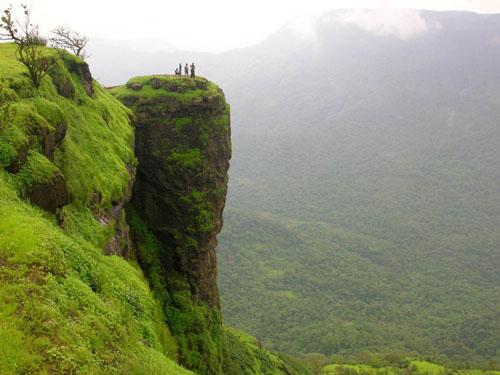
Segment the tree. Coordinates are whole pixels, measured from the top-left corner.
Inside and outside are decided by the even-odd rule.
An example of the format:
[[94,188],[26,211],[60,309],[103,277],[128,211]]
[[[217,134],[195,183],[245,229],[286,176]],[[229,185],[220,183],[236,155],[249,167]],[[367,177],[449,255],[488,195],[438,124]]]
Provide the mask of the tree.
[[33,25],[31,21],[31,13],[26,4],[21,5],[23,10],[24,18],[23,22],[18,21],[13,17],[12,10],[12,6],[4,10],[1,20],[0,27],[0,40],[5,40],[12,41],[17,45],[16,58],[27,68],[29,76],[35,88],[39,88],[44,77],[57,62],[57,58],[48,54],[45,48],[47,41],[40,33],[38,25]]
[[60,26],[52,31],[53,37],[50,38],[50,40],[55,47],[64,49],[69,51],[81,58],[84,59],[88,57],[88,55],[85,50],[85,48],[89,40],[85,35],[81,35],[75,31],[67,28],[63,26]]

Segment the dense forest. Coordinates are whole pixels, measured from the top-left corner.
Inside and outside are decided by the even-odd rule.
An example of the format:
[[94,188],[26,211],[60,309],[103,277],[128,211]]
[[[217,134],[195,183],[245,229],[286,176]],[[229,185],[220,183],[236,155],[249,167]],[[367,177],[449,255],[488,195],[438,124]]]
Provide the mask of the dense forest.
[[[335,14],[326,15],[317,21],[315,42],[294,38],[293,30],[285,28],[250,52],[267,65],[252,64],[250,77],[226,79],[234,118],[234,157],[231,170],[228,208],[219,247],[220,281],[223,309],[227,323],[251,332],[272,348],[294,352],[349,353],[392,350],[432,355],[464,362],[482,363],[499,359],[500,315],[500,189],[500,148],[500,114],[498,100],[500,48],[491,41],[500,34],[499,17],[457,12],[420,12],[428,25],[440,25],[414,38],[381,37],[335,21]],[[273,46],[288,45],[288,54],[273,52]],[[322,69],[303,69],[319,65]]]

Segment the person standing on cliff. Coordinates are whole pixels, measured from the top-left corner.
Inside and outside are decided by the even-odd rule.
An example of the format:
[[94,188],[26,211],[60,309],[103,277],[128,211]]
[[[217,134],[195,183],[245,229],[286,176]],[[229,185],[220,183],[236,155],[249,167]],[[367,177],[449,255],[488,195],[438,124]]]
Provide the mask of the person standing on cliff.
[[184,67],[185,76],[189,76],[189,66],[187,62]]
[[191,69],[191,77],[194,78],[195,78],[195,65],[193,62],[190,67]]
[[179,65],[178,69],[179,75],[182,75],[182,65],[180,62]]

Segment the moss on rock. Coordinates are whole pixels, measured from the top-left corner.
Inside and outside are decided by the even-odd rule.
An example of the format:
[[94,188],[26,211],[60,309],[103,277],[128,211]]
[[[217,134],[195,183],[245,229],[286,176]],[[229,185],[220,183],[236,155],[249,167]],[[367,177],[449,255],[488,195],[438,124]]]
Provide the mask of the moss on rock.
[[227,188],[227,172],[231,155],[229,109],[222,92],[217,86],[203,78],[194,78],[169,76],[133,77],[126,86],[113,88],[111,92],[133,110],[136,129],[136,153],[139,162],[136,182],[134,188],[133,204],[141,220],[157,241],[157,248],[149,252],[156,254],[155,266],[150,266],[149,257],[142,256],[144,246],[140,240],[146,236],[133,225],[132,230],[141,262],[150,279],[159,279],[151,269],[160,274],[171,275],[153,288],[161,297],[169,324],[179,344],[179,355],[183,364],[203,374],[218,374],[221,370],[222,348],[222,331],[219,296],[216,281],[216,262],[215,258],[216,236],[222,228],[222,211],[224,207]]

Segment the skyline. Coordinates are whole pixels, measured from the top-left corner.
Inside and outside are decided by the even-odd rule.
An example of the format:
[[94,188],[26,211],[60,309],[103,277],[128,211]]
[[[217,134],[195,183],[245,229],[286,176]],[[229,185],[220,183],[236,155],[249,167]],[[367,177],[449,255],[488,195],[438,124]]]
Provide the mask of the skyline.
[[442,0],[438,1],[420,0],[401,0],[397,1],[383,0],[311,0],[271,1],[257,0],[243,3],[227,0],[219,0],[208,2],[201,0],[194,0],[186,4],[179,2],[159,4],[153,0],[143,0],[140,8],[132,0],[100,2],[93,0],[82,1],[46,0],[30,0],[24,1],[0,0],[0,5],[2,10],[12,4],[16,7],[25,2],[32,10],[35,22],[39,22],[42,31],[46,32],[60,25],[66,25],[79,32],[87,35],[91,40],[102,39],[121,41],[134,41],[137,46],[144,44],[144,49],[155,48],[159,50],[186,50],[212,52],[220,52],[236,48],[243,48],[260,42],[294,19],[320,15],[336,9],[373,9],[380,10],[394,22],[393,10],[408,9],[447,10],[461,10],[482,13],[500,13],[500,0],[487,1],[483,0]]

